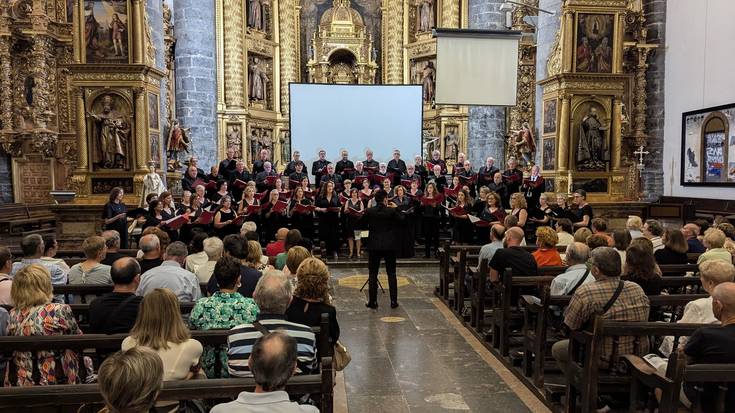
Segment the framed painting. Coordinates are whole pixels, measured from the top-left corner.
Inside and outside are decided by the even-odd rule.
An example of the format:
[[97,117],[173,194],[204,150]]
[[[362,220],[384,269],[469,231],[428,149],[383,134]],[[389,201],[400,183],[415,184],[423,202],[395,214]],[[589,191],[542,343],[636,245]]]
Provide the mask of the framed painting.
[[613,55],[613,50],[612,46],[614,38],[614,14],[596,14],[578,13],[577,19],[574,56],[575,68],[575,72],[590,73],[612,73]]
[[735,112],[735,103],[731,104],[683,113],[682,118],[681,175],[681,185],[687,186],[735,186],[735,130],[734,126]]
[[157,95],[148,92],[148,104],[149,126],[150,129],[158,130],[160,129],[159,120],[159,99]]
[[542,134],[551,134],[556,133],[557,123],[557,101],[558,100],[554,99],[543,101],[543,121]]
[[555,137],[545,138],[542,141],[542,171],[554,171],[556,168],[556,152],[555,154],[556,147],[555,142],[556,144]]
[[130,60],[131,31],[129,25],[130,0],[85,0],[84,5],[84,39],[86,63],[127,64]]
[[159,132],[155,131],[150,131],[149,135],[150,149],[150,160],[155,163],[156,167],[160,168],[161,151],[160,140],[160,136]]

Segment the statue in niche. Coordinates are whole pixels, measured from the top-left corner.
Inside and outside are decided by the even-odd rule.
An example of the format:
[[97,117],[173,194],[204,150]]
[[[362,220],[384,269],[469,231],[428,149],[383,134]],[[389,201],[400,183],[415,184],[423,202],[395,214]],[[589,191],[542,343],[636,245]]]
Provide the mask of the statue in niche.
[[267,0],[249,0],[248,5],[248,16],[247,23],[249,27],[258,31],[265,31],[265,9],[267,6]]
[[255,128],[251,128],[251,136],[249,137],[250,147],[251,159],[254,160],[259,159],[259,155],[261,147],[260,144],[260,138],[259,133],[258,135],[259,130]]
[[267,130],[263,130],[262,133],[260,140],[260,148],[262,149],[266,149],[271,153],[273,153],[272,149],[273,145],[273,142],[269,131]]
[[523,122],[521,129],[513,132],[511,136],[510,147],[511,156],[515,157],[517,159],[524,159],[526,167],[530,167],[535,157],[536,147],[534,135],[530,127],[528,122]]
[[155,162],[152,161],[148,162],[148,167],[149,173],[145,175],[143,182],[143,193],[141,197],[140,204],[141,207],[144,206],[145,200],[148,194],[154,194],[158,195],[167,190],[166,189],[160,176],[156,173],[155,168]]
[[436,73],[434,65],[432,61],[427,61],[424,67],[421,71],[421,83],[423,87],[423,98],[425,102],[429,103],[433,102],[435,95],[435,77]]
[[610,128],[603,125],[598,119],[597,108],[591,107],[588,114],[584,117],[580,125],[577,159],[577,166],[579,170],[604,170],[609,159],[609,151],[604,132]]
[[285,161],[291,159],[291,146],[290,131],[283,131],[280,141],[281,141],[281,159]]
[[266,101],[267,94],[266,91],[266,87],[269,81],[267,74],[260,59],[255,56],[249,66],[250,75],[249,92],[249,98],[253,101]]
[[34,91],[36,84],[35,80],[33,76],[29,76],[25,78],[24,87],[24,94],[25,100],[28,106],[33,106],[33,101]]
[[242,143],[240,125],[228,125],[227,138],[227,143],[228,147],[235,147],[236,153],[236,157],[239,157],[240,148]]
[[179,160],[179,153],[184,152],[189,153],[189,148],[191,144],[190,133],[190,128],[183,128],[181,127],[178,119],[174,119],[169,135],[166,147],[167,147],[167,156],[168,170],[172,172],[181,169],[181,164]]
[[417,5],[418,32],[429,32],[434,26],[434,0],[418,0]]
[[109,169],[118,169],[125,168],[126,164],[126,148],[129,143],[131,129],[131,125],[127,116],[115,110],[113,97],[109,95],[102,96],[102,109],[98,114],[92,113],[87,114],[94,120],[96,127],[96,151],[95,162],[100,168]]
[[447,129],[447,134],[444,139],[445,149],[445,160],[457,160],[459,149],[459,142],[456,128],[452,127]]

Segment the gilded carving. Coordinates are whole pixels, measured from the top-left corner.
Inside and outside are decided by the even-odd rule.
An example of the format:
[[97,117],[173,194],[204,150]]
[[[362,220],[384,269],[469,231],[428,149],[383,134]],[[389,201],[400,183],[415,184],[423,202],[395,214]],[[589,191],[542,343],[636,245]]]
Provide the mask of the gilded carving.
[[224,5],[226,12],[224,16],[224,69],[225,81],[228,86],[225,89],[225,102],[229,107],[242,108],[245,106],[244,84],[244,64],[243,57],[244,53],[243,44],[244,31],[242,23],[243,21],[243,13],[242,0],[225,0]]
[[546,71],[547,69],[547,77],[551,77],[560,74],[562,69],[562,61],[561,46],[560,42],[561,38],[561,30],[558,30],[553,45],[551,49],[552,50],[548,57],[547,62]]

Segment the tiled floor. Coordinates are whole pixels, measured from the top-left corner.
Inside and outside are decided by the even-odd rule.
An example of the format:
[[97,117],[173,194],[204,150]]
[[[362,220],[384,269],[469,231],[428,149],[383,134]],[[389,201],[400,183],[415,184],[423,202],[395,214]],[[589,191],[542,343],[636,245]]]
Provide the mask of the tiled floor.
[[[437,281],[437,268],[424,267],[412,269],[398,268],[398,275],[407,278],[408,284],[399,288],[399,309],[390,310],[388,294],[379,293],[379,309],[375,311],[364,307],[367,291],[361,292],[351,285],[361,285],[359,276],[367,276],[367,269],[332,269],[338,318],[341,328],[341,340],[350,350],[353,360],[344,373],[347,404],[349,413],[408,412],[516,412],[545,411],[533,397],[522,388],[517,395],[511,388],[519,388],[518,384],[509,372],[505,370],[476,342],[472,345],[474,338],[462,333],[460,325],[439,309],[432,293]],[[521,396],[529,402],[523,403]]]

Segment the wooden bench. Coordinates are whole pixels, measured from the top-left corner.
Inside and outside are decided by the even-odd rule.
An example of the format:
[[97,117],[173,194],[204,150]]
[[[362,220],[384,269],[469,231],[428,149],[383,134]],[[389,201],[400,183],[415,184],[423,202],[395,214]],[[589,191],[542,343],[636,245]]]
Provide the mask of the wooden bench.
[[[88,296],[97,296],[109,293],[113,291],[113,285],[89,284],[69,284],[65,285],[53,285],[53,293],[56,295],[63,295],[66,302],[70,302],[70,296],[79,296],[82,304],[86,304]],[[203,296],[208,296],[207,283],[200,283],[200,288]]]
[[27,235],[32,232],[22,233],[28,229],[33,229],[37,232],[47,227],[48,230],[52,230],[56,222],[56,215],[50,211],[47,205],[9,204],[11,205],[3,205],[0,215],[0,233],[15,235]]

